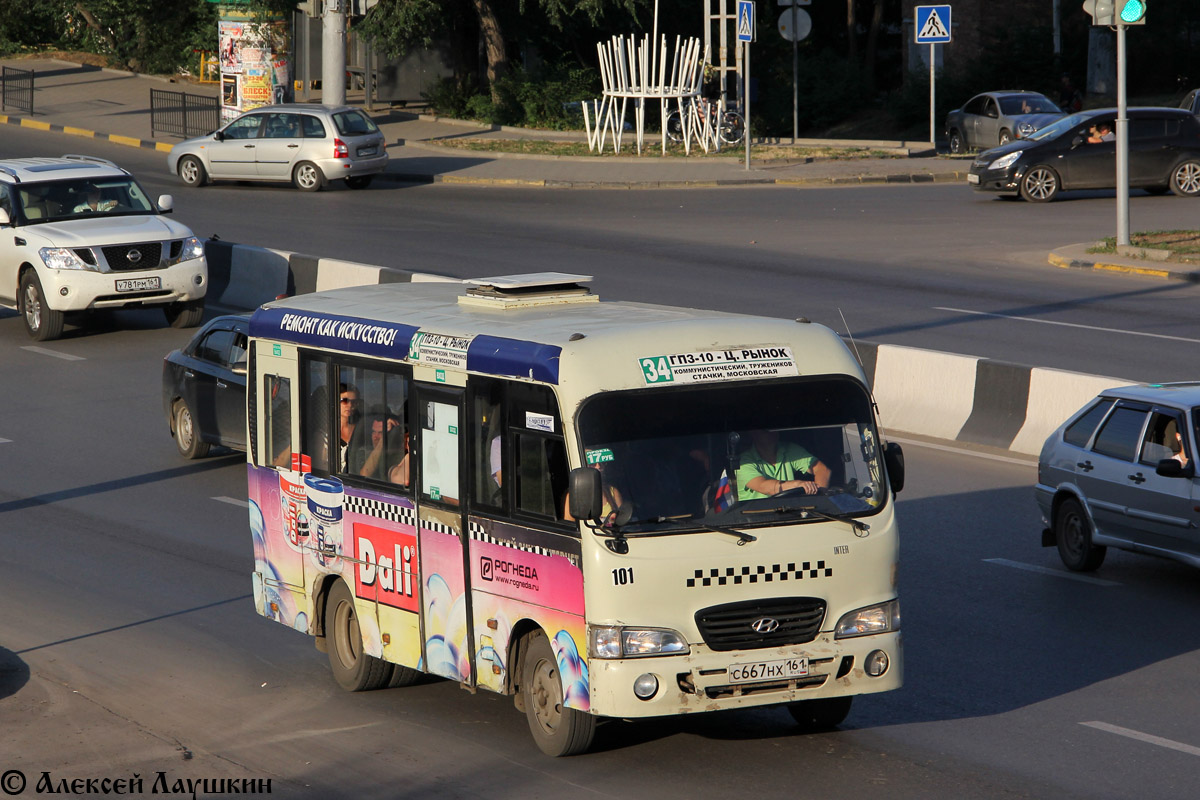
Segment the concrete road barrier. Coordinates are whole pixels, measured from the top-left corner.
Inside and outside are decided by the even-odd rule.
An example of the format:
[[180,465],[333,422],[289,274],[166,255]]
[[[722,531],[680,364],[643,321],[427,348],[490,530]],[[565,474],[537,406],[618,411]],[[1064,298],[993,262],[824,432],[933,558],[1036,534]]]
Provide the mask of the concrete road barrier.
[[[886,432],[910,433],[954,441],[997,447],[1024,454],[1038,454],[1045,438],[1070,415],[1101,390],[1135,381],[1029,366],[970,356],[892,345],[856,342],[854,346],[879,407],[880,421]],[[249,310],[285,294],[289,296],[342,287],[400,282],[458,282],[457,278],[212,240],[205,242],[210,274],[210,298],[214,304]]]

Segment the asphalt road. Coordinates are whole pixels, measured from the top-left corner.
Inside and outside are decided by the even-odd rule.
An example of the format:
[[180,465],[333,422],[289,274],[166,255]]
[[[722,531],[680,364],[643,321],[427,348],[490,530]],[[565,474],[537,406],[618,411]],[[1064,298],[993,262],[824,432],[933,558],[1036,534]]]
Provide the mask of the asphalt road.
[[[865,791],[893,798],[1176,798],[1191,790],[1200,758],[1200,701],[1188,690],[1200,665],[1200,636],[1189,623],[1198,600],[1194,569],[1115,552],[1092,581],[1068,575],[1040,541],[1029,462],[908,444],[909,482],[899,506],[907,686],[892,694],[860,698],[841,731],[798,736],[783,710],[758,710],[641,722],[605,721],[592,754],[558,761],[541,757],[510,700],[441,681],[356,696],[339,691],[309,639],[255,615],[250,597],[251,548],[245,509],[245,465],[238,454],[185,463],[177,456],[160,407],[161,357],[191,334],[167,328],[157,312],[123,312],[46,345],[31,344],[15,315],[0,315],[0,764],[29,779],[118,778],[226,778],[272,779],[273,793],[317,797],[547,797],[566,793],[618,797],[860,797]],[[839,306],[860,338],[923,345],[1043,364],[1072,356],[1089,362],[1067,366],[1117,374],[1195,364],[1194,344],[1010,320],[959,320],[933,308],[1032,309],[1060,321],[1183,336],[1200,335],[1188,309],[1195,287],[1068,273],[995,255],[991,239],[1034,249],[1111,207],[1111,200],[1087,199],[1040,208],[979,199],[952,186],[812,191],[567,192],[409,188],[300,195],[290,190],[229,186],[187,192],[160,168],[160,155],[86,145],[131,166],[151,191],[176,194],[179,216],[202,235],[466,276],[550,268],[596,273],[602,294],[834,320]],[[990,223],[982,233],[919,221],[936,210],[947,219],[1020,218],[1029,230]],[[19,130],[0,145],[0,156],[80,150],[76,142],[47,151],[44,133],[21,145]],[[1192,203],[1170,198],[1136,198],[1164,211],[1160,227],[1183,227]],[[937,234],[953,243],[923,248]]]
[[[200,236],[463,277],[550,270],[592,274],[603,297],[657,301],[787,317],[804,316],[865,340],[935,349],[1137,380],[1162,381],[1193,378],[1198,364],[1200,286],[1179,282],[1054,268],[1045,261],[1054,247],[1111,235],[1116,227],[1114,193],[1081,193],[1046,206],[1002,200],[953,185],[864,186],[840,189],[570,190],[388,185],[356,193],[340,186],[312,196],[280,186],[223,184],[190,190],[166,171],[164,154],[61,135],[8,128],[0,148],[0,157],[82,150],[111,158],[130,168],[152,193],[173,193],[178,217]],[[1198,206],[1190,200],[1134,194],[1131,230],[1194,228]]]

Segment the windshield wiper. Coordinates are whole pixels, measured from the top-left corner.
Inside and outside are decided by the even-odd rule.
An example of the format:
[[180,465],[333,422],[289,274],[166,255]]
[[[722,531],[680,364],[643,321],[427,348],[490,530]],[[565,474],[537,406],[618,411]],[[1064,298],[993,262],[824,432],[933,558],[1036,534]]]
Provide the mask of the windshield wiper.
[[855,531],[855,535],[861,537],[869,535],[870,528],[867,524],[859,520],[842,515],[831,514],[818,510],[814,507],[780,507],[742,511],[747,515],[761,513],[790,514],[799,512],[802,518],[813,516],[829,521],[838,522],[843,522],[850,525]]
[[685,519],[678,517],[658,516],[643,521],[653,523],[676,522],[682,525],[695,526],[705,530],[716,532],[736,537],[738,546],[742,546],[749,542],[757,541],[757,537],[750,534],[725,527],[712,525],[689,518]]

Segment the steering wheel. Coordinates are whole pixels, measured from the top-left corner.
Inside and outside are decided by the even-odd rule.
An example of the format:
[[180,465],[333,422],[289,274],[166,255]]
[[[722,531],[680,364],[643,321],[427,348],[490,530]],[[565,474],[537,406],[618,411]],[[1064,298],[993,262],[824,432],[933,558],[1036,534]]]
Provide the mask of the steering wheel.
[[810,494],[800,487],[786,490],[771,496],[774,498],[781,498],[786,499],[795,497],[826,496],[845,493],[845,488],[831,486],[829,487],[818,487],[814,493]]

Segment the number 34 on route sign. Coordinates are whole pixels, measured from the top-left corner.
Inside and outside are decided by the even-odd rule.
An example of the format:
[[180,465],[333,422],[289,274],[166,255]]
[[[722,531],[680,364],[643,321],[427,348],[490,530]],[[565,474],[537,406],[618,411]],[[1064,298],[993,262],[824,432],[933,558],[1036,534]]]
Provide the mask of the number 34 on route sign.
[[936,5],[934,6],[916,6],[914,10],[915,14],[915,43],[922,44],[946,43],[951,41],[951,5]]

